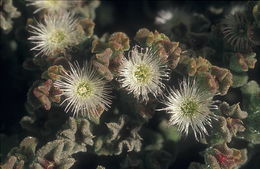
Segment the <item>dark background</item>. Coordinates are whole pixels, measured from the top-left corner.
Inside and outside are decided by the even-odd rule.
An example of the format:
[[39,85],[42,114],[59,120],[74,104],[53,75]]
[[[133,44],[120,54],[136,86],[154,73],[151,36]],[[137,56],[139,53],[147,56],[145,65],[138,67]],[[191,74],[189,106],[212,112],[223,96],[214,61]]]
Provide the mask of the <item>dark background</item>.
[[[27,114],[24,105],[26,101],[27,92],[34,80],[39,79],[39,74],[24,69],[22,66],[24,60],[29,57],[33,57],[33,55],[30,51],[31,46],[27,40],[28,34],[25,29],[26,19],[27,18],[32,16],[32,11],[26,9],[24,1],[20,0],[14,0],[15,5],[22,14],[21,18],[15,19],[13,31],[8,34],[4,34],[1,30],[0,50],[1,54],[0,59],[0,82],[1,86],[0,91],[0,133],[4,133],[8,136],[11,136],[17,133],[22,133],[17,138],[17,140],[13,140],[12,147],[16,144],[26,135],[19,124],[20,119]],[[102,1],[101,6],[97,10],[95,33],[99,36],[106,32],[111,33],[118,31],[125,32],[132,39],[138,29],[145,27],[151,30],[154,30],[158,28],[154,25],[154,19],[159,9],[171,6],[174,7],[184,8],[193,12],[204,13],[207,7],[211,4],[218,6],[228,6],[232,4],[232,2],[226,1],[169,1],[127,0],[112,0],[109,2]],[[187,149],[179,154],[172,168],[173,169],[183,169],[187,168],[190,162],[193,161],[204,162],[198,152],[203,150],[205,147],[199,145],[192,149]],[[258,169],[253,167],[256,167],[260,158],[260,151],[256,151],[247,165],[244,166],[243,169]],[[255,70],[249,72],[250,76],[250,80],[257,80],[259,83],[259,64],[258,62]],[[185,147],[188,141],[184,142],[179,145]],[[239,91],[235,90],[236,96],[240,96]],[[16,46],[16,51],[10,50]],[[6,146],[1,143],[1,149]],[[83,162],[81,166],[88,165]],[[79,158],[84,159],[85,155]],[[87,157],[92,158],[92,156],[87,155]],[[109,20],[107,16],[111,16]],[[116,158],[113,162],[117,162]]]

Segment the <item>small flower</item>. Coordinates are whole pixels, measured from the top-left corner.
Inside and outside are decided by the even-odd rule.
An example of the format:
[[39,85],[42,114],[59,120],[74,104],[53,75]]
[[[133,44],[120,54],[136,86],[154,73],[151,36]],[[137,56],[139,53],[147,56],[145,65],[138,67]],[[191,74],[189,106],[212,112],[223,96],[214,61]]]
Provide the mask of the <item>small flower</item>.
[[107,110],[111,103],[111,96],[109,95],[111,91],[109,86],[106,85],[106,81],[98,75],[91,65],[86,64],[85,63],[81,69],[77,61],[73,66],[70,62],[70,66],[71,72],[64,72],[65,75],[61,76],[61,79],[56,81],[55,84],[56,87],[60,88],[63,93],[62,94],[66,99],[60,104],[67,104],[65,108],[66,112],[72,111],[74,116],[80,113],[84,116],[86,113],[89,118],[101,115],[100,109]]
[[168,10],[162,10],[158,12],[158,16],[155,17],[155,23],[159,25],[161,24],[165,24],[166,23],[173,18],[173,14],[172,11]]
[[177,41],[183,40],[183,39],[187,32],[188,31],[190,30],[190,26],[193,22],[194,21],[194,17],[195,16],[191,15],[183,9],[179,8],[171,8],[170,6],[170,8],[163,10],[158,11],[157,15],[155,18],[155,25],[157,25],[160,30],[169,36],[174,38]]
[[163,80],[169,77],[166,66],[162,60],[161,60],[157,54],[158,53],[151,48],[142,49],[136,46],[129,52],[129,59],[123,58],[122,64],[119,70],[119,75],[120,79],[118,81],[122,83],[122,87],[127,89],[129,93],[133,93],[134,97],[143,101],[148,101],[148,94],[152,94],[156,96],[162,92],[161,88],[164,87]]
[[52,56],[57,54],[60,53],[65,53],[66,49],[78,43],[78,37],[77,39],[78,33],[76,28],[77,24],[77,21],[72,14],[68,13],[59,13],[61,14],[49,15],[45,16],[44,19],[44,23],[39,23],[38,21],[36,26],[29,25],[30,29],[31,27],[33,29],[29,30],[33,35],[28,38],[28,39],[32,41],[32,43],[36,45],[36,46],[31,49],[39,52],[36,56],[43,54],[48,56]]
[[180,85],[180,90],[170,90],[169,96],[167,96],[166,101],[162,102],[167,106],[160,110],[166,110],[171,116],[169,122],[170,125],[177,125],[179,131],[188,135],[188,131],[191,126],[192,131],[193,130],[196,140],[198,140],[198,136],[202,139],[206,133],[206,136],[208,133],[205,127],[205,125],[211,126],[211,120],[215,115],[210,111],[213,109],[217,109],[217,106],[212,104],[214,103],[212,100],[214,95],[211,93],[200,88],[195,80],[183,80]]
[[236,13],[233,15],[228,15],[222,22],[222,31],[224,35],[224,39],[233,47],[235,51],[245,52],[246,51],[251,50],[252,46],[254,46],[254,44],[251,40],[250,41],[252,32],[251,25],[246,15],[242,13]]
[[161,27],[160,28],[160,29],[165,30],[168,32],[174,31],[171,29],[181,24],[186,25],[186,26],[190,24],[192,20],[191,18],[192,18],[185,10],[177,8],[169,8],[167,9],[158,11],[156,16],[155,19],[155,24]]
[[63,11],[71,7],[73,1],[65,0],[25,0],[29,2],[28,5],[28,6],[32,5],[36,7],[37,9],[33,12],[36,13],[42,10],[46,10],[51,13],[53,13]]

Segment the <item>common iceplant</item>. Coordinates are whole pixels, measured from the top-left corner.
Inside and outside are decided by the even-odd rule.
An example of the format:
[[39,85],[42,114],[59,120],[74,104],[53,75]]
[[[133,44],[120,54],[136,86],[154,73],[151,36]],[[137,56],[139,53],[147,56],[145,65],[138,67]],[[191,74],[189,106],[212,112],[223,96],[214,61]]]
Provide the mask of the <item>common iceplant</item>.
[[[33,55],[24,61],[24,69],[31,70],[37,79],[28,90],[26,108],[28,114],[21,119],[20,124],[25,131],[20,135],[29,134],[17,145],[8,152],[1,152],[1,169],[47,169],[92,168],[103,169],[107,168],[170,169],[182,165],[191,169],[234,169],[250,166],[251,151],[257,151],[256,145],[260,143],[260,88],[258,82],[253,80],[252,72],[248,76],[248,71],[254,71],[259,54],[260,2],[243,3],[243,9],[233,13],[225,13],[226,9],[231,9],[233,5],[228,8],[224,5],[214,6],[207,4],[204,11],[190,12],[183,8],[160,9],[151,26],[159,26],[157,30],[152,31],[146,28],[139,29],[133,38],[122,32],[107,33],[100,37],[100,33],[93,28],[105,25],[99,23],[102,19],[113,22],[100,13],[95,15],[100,0],[65,1],[61,0],[25,0],[26,4],[19,3],[37,19],[26,18],[28,37],[22,37],[30,43],[31,50],[24,48],[26,54]],[[18,13],[11,0],[3,0],[4,11],[0,13],[1,21],[5,21],[5,25],[0,25],[5,31],[8,24],[8,31],[3,34],[5,40],[9,32],[12,38],[20,35],[14,19]],[[186,159],[187,153],[203,156],[204,162],[193,159],[182,164],[180,159]],[[12,50],[6,50],[15,57],[19,53],[14,51],[13,41],[3,41],[4,48],[12,47]],[[10,149],[12,137],[1,135],[1,140]],[[105,12],[108,6],[101,6],[100,12]],[[21,52],[20,46],[25,41],[16,41]],[[204,148],[202,153],[193,150]],[[94,22],[94,16],[100,17]],[[234,97],[238,93],[241,98]],[[27,17],[22,13],[21,17]]]

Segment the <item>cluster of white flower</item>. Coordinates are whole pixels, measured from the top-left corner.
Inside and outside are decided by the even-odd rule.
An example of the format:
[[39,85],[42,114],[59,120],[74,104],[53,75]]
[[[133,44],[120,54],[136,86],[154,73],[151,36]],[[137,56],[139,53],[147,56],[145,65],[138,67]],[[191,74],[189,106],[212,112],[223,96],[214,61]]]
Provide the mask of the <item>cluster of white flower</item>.
[[[202,89],[196,81],[195,79],[191,80],[192,79],[184,80],[180,84],[180,89],[176,90],[170,89],[169,95],[166,95],[166,99],[162,102],[166,107],[159,110],[164,110],[171,114],[169,124],[178,126],[179,131],[187,135],[190,128],[194,131],[195,137],[197,140],[204,137],[204,135],[208,133],[205,127],[207,125],[211,126],[211,119],[214,118],[214,114],[212,112],[213,109],[217,109],[217,105],[214,105],[213,98],[214,94]],[[169,74],[166,67],[165,63],[161,61],[155,51],[150,48],[145,49],[141,49],[135,46],[129,53],[128,59],[124,59],[119,73],[120,76],[119,81],[122,85],[128,92],[133,94],[135,98],[139,99],[147,102],[149,99],[148,94],[152,94],[155,98],[162,93],[162,88],[165,88],[163,81],[169,78]]]
[[[112,101],[111,92],[111,88],[103,78],[99,76],[95,69],[89,64],[85,64],[81,67],[76,61],[75,65],[70,63],[70,71],[64,73],[61,78],[54,83],[56,87],[61,88],[64,101],[60,104],[65,106],[65,111],[74,113],[72,115],[87,115],[88,117],[92,114],[99,114],[100,109],[105,110],[111,105]],[[156,98],[162,95],[165,87],[164,83],[169,77],[169,72],[167,66],[167,62],[160,59],[156,49],[151,47],[146,49],[136,46],[129,51],[128,56],[122,60],[117,79],[125,90],[132,94],[135,98],[141,102],[147,103],[152,96]],[[168,124],[178,126],[179,130],[187,135],[190,128],[192,129],[195,135],[196,139],[204,137],[207,134],[206,125],[211,126],[211,120],[214,115],[211,110],[217,108],[213,103],[213,94],[207,91],[203,91],[195,81],[189,79],[180,83],[180,89],[176,90],[171,89],[165,96],[163,103],[166,107],[159,110],[167,111],[171,116]],[[77,21],[72,14],[65,12],[59,13],[59,9],[69,7],[69,1],[37,1],[29,0],[31,5],[39,6],[35,13],[43,9],[47,9],[53,14],[49,14],[44,17],[44,23],[37,22],[36,26],[30,26],[32,35],[29,39],[36,45],[32,50],[38,51],[37,55],[43,55],[52,56],[58,53],[65,53],[71,47],[77,43]],[[169,13],[165,13],[165,20],[172,18]],[[160,17],[157,22],[165,22]]]

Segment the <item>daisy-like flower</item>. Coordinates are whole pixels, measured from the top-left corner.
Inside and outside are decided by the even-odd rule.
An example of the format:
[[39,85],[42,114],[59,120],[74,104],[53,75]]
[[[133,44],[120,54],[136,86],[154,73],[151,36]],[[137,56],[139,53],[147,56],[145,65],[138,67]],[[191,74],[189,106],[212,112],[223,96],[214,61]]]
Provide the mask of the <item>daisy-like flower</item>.
[[81,114],[90,118],[93,117],[99,117],[102,112],[99,110],[107,110],[111,103],[111,97],[110,95],[111,91],[110,87],[106,83],[106,82],[103,78],[99,76],[90,64],[85,63],[81,69],[77,61],[74,65],[70,63],[70,67],[71,71],[69,72],[65,72],[61,79],[56,81],[54,84],[56,87],[60,88],[62,92],[62,96],[65,98],[61,105],[66,104],[65,111],[68,112],[73,112],[73,116]]
[[62,13],[53,15],[46,15],[44,18],[44,23],[39,23],[38,21],[36,26],[29,25],[30,29],[29,32],[33,34],[33,35],[28,38],[32,43],[36,45],[36,46],[31,49],[32,50],[38,51],[37,56],[41,54],[49,56],[52,56],[61,53],[65,53],[65,52],[69,47],[73,46],[79,42],[79,39],[77,38],[79,34],[76,27],[77,25],[77,21],[72,14],[65,12],[66,13]]
[[42,10],[46,10],[50,13],[53,13],[62,11],[66,10],[72,6],[72,4],[73,0],[25,0],[29,2],[28,4],[29,6],[32,5],[36,7],[37,9],[33,12],[36,13]]
[[195,80],[187,79],[189,80],[183,80],[180,84],[180,88],[177,90],[170,90],[169,96],[166,97],[166,101],[162,102],[167,106],[160,110],[164,110],[171,115],[169,122],[169,125],[176,125],[181,133],[187,135],[190,128],[192,129],[195,136],[196,140],[198,140],[208,134],[205,125],[212,126],[211,123],[212,118],[215,118],[215,116],[211,110],[219,108],[214,104],[213,98],[214,94],[200,88]]
[[120,67],[119,72],[119,81],[122,85],[122,87],[126,89],[129,93],[133,93],[134,97],[143,101],[149,101],[149,94],[156,96],[162,92],[161,88],[164,87],[163,80],[167,79],[169,75],[166,65],[159,57],[156,50],[149,48],[144,49],[136,46],[128,53],[128,59],[124,58]]
[[252,27],[250,22],[247,16],[243,13],[236,13],[233,15],[228,15],[222,22],[222,30],[224,37],[225,40],[233,47],[235,51],[241,52],[245,52],[246,51],[251,50],[254,45],[254,42],[251,37],[253,34],[251,27]]

